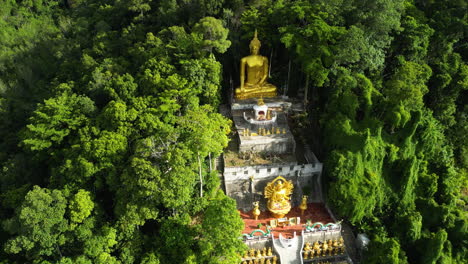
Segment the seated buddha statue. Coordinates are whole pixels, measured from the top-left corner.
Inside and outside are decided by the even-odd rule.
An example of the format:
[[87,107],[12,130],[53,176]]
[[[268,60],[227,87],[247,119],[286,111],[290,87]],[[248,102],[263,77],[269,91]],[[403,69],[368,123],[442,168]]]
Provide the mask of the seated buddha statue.
[[277,95],[277,88],[266,81],[268,76],[268,59],[264,56],[259,55],[259,51],[261,44],[257,37],[257,31],[255,31],[254,37],[250,43],[249,47],[252,54],[241,59],[240,68],[240,87],[235,89],[235,99],[244,99],[263,96],[264,97],[272,97]]
[[275,218],[283,218],[291,209],[290,197],[291,193],[292,195],[293,185],[291,181],[286,181],[282,176],[278,176],[276,179],[268,183],[266,187],[264,192],[265,196],[268,200],[267,205],[267,209],[272,213]]

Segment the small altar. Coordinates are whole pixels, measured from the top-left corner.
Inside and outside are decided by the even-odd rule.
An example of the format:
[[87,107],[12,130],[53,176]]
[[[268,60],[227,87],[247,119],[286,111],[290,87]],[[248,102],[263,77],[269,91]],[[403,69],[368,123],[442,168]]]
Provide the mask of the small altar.
[[[289,128],[287,117],[287,108],[291,104],[280,98],[272,98],[264,99],[251,99],[239,101],[232,105],[231,112],[238,136],[239,146],[239,152],[267,153],[268,154],[283,154],[294,153],[296,145],[293,135]],[[257,107],[265,107],[261,111],[264,115],[263,119],[258,118],[258,112]],[[261,100],[262,106],[258,106]]]
[[[299,234],[303,231],[308,220],[315,224],[315,222],[328,223],[333,222],[333,218],[331,217],[322,203],[308,203],[307,208],[302,216],[299,207],[293,207],[289,213],[284,217],[290,219],[295,219],[300,218],[299,224],[291,223],[275,227],[271,227],[271,232],[274,237],[278,237],[280,233],[284,237],[292,237],[294,233]],[[266,232],[266,226],[271,224],[270,223],[276,219],[267,211],[262,211],[257,220],[253,216],[251,211],[246,212],[242,211],[239,211],[245,225],[243,232],[245,234],[249,234],[255,230],[259,229],[259,225],[259,224],[263,225],[260,228]]]

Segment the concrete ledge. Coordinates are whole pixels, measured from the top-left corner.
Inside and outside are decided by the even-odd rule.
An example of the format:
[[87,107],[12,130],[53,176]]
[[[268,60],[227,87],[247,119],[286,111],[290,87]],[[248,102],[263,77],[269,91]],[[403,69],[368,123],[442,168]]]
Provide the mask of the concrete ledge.
[[323,172],[322,171],[323,165],[322,163],[308,164],[299,165],[296,163],[282,163],[284,164],[279,164],[257,165],[253,166],[233,167],[225,167],[223,175],[226,182],[230,182],[240,180],[248,180],[252,176],[256,179],[266,178],[278,176],[292,177],[293,176],[307,176]]

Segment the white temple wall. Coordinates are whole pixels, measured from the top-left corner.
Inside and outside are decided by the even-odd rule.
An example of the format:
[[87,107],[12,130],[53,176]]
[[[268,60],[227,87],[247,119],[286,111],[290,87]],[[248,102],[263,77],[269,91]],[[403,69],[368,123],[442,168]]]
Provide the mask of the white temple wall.
[[263,192],[267,184],[278,176],[282,176],[287,180],[292,180],[294,187],[293,194],[291,198],[293,206],[297,206],[300,204],[304,189],[308,190],[309,202],[321,202],[322,197],[320,185],[323,163],[299,165],[295,163],[289,164],[273,165],[264,165],[240,167],[225,167],[224,172],[224,181],[226,194],[237,201],[238,208],[244,211],[248,211],[252,209],[252,204],[255,200],[260,202],[260,210],[266,211],[266,201]]

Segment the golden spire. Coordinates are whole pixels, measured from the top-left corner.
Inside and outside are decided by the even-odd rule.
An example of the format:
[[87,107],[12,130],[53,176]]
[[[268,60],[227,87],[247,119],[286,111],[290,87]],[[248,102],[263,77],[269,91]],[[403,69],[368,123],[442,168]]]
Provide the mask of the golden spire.
[[266,105],[265,104],[263,100],[262,96],[261,96],[258,101],[257,105],[260,106]]
[[261,43],[257,37],[258,36],[257,32],[257,28],[254,33],[254,37],[251,41],[249,47],[255,46],[260,47],[261,45]]

